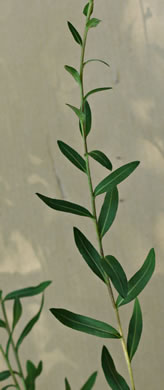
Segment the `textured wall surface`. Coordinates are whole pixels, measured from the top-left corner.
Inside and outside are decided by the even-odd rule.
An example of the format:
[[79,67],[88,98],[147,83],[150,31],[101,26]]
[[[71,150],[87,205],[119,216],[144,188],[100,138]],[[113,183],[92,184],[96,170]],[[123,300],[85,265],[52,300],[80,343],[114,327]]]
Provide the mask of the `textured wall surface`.
[[[92,221],[50,210],[35,195],[36,191],[48,196],[70,200],[90,207],[87,179],[63,157],[57,147],[56,139],[61,139],[83,154],[83,148],[76,119],[64,102],[76,105],[80,100],[78,87],[64,69],[65,64],[79,67],[79,46],[73,42],[65,21],[70,20],[82,34],[84,19],[81,12],[85,2],[72,0],[0,0],[0,6],[0,201],[0,287],[6,293],[14,289],[36,284],[49,278],[54,281],[47,291],[45,307],[39,323],[24,344],[21,351],[24,360],[30,357],[37,363],[41,358],[44,362],[44,372],[38,380],[38,389],[64,389],[64,376],[68,377],[73,389],[79,389],[90,374],[95,370],[99,371],[95,390],[106,390],[108,386],[103,376],[100,363],[101,349],[103,344],[110,348],[120,372],[128,378],[126,367],[119,341],[107,341],[70,330],[56,321],[47,310],[51,307],[61,307],[106,321],[116,326],[113,310],[104,287],[86,266],[75,247],[72,230],[73,225],[79,227],[96,246],[96,237]],[[95,16],[103,21],[99,27],[90,32],[87,47],[87,58],[101,58],[110,62],[110,69],[98,63],[89,64],[85,74],[86,89],[108,85],[113,85],[113,91],[95,95],[90,100],[93,113],[93,128],[89,138],[89,148],[103,150],[111,159],[115,168],[134,160],[141,160],[140,166],[120,187],[120,203],[117,218],[110,232],[104,239],[105,252],[116,256],[123,265],[129,278],[142,264],[150,248],[155,247],[157,258],[156,272],[152,280],[140,297],[144,321],[142,340],[133,363],[137,390],[161,390],[164,382],[163,360],[164,340],[163,336],[164,318],[163,300],[164,250],[164,117],[163,100],[164,48],[163,35],[164,4],[162,0],[100,0],[95,1]],[[38,308],[39,296],[25,301],[24,315],[17,333]],[[97,164],[92,163],[94,185],[108,173]],[[126,333],[132,308],[132,303],[120,311]],[[5,340],[0,330],[0,342]],[[0,359],[0,369],[5,367]]]

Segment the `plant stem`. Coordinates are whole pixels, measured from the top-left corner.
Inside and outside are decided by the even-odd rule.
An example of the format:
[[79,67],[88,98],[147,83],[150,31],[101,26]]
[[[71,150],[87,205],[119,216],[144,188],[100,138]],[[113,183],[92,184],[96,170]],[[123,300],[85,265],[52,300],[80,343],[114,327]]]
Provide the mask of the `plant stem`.
[[21,390],[18,382],[13,371],[9,361],[1,345],[0,346],[0,350],[4,359],[6,363],[10,373],[13,379],[13,381],[17,389],[17,390]]
[[[84,122],[81,121],[81,125],[84,143],[84,154],[86,162],[86,166],[88,179],[89,188],[90,192],[92,208],[92,214],[93,212],[95,226],[101,257],[104,258],[104,252],[103,248],[102,241],[99,231],[97,215],[95,199],[92,182],[91,173],[89,162],[88,148],[87,143],[87,139],[85,131],[85,127]],[[123,350],[127,365],[132,388],[132,390],[136,390],[135,387],[133,373],[127,349],[120,318],[119,311],[116,304],[111,284],[108,278],[107,285],[108,291],[114,308],[118,325],[120,336],[121,334],[121,341]],[[94,0],[90,0],[88,12],[86,20],[86,24],[83,38],[83,42],[81,52],[80,69],[81,91],[81,110],[84,111],[84,87],[83,78],[84,64],[84,60],[86,44],[87,36],[88,32],[87,23],[90,19],[93,9],[94,4]]]
[[18,367],[21,379],[23,384],[24,390],[28,390],[26,388],[25,380],[22,367],[20,361],[17,349],[16,348],[13,338],[8,319],[5,307],[5,304],[3,300],[2,299],[1,304],[2,310],[4,318],[6,325],[6,329],[8,333],[9,337],[10,339],[11,337],[11,343],[15,357]]

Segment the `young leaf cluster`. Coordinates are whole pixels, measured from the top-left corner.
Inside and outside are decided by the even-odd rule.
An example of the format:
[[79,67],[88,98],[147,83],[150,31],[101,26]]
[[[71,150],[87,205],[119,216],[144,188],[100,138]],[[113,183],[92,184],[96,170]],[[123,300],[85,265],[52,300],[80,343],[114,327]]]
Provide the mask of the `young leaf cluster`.
[[[20,353],[20,347],[25,339],[32,330],[34,326],[39,319],[43,308],[44,300],[44,292],[46,288],[50,285],[51,281],[45,281],[36,286],[29,287],[13,291],[8,293],[3,299],[2,290],[0,296],[0,302],[2,315],[2,319],[0,319],[0,327],[4,329],[7,332],[8,338],[5,348],[1,343],[0,346],[0,352],[7,366],[7,370],[0,372],[0,381],[10,378],[12,383],[3,387],[2,390],[6,390],[10,387],[16,388],[17,390],[21,390],[23,385],[23,390],[35,390],[35,384],[37,377],[41,374],[43,365],[41,360],[37,366],[30,360],[27,361],[26,366],[26,374],[24,373],[19,355]],[[16,342],[14,335],[14,331],[17,325],[21,319],[23,312],[23,308],[22,299],[32,297],[39,294],[42,294],[40,307],[38,311],[28,322],[21,332]],[[6,307],[8,301],[11,301],[13,308],[12,322],[10,325],[8,318]],[[15,360],[16,370],[12,368],[13,364],[11,364],[10,352],[11,348],[14,354]]]

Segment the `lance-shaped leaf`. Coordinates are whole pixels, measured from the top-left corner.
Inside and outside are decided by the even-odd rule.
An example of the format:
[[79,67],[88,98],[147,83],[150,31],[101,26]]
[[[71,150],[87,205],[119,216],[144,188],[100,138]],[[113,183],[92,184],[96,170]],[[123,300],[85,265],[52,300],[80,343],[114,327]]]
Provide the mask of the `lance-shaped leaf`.
[[155,252],[153,248],[149,251],[149,252],[147,257],[144,263],[140,269],[133,276],[129,281],[128,284],[128,293],[125,299],[124,299],[120,296],[118,296],[116,304],[117,304],[117,307],[124,305],[128,303],[137,297],[145,287],[149,281],[154,271],[155,267]]
[[72,148],[68,145],[62,141],[57,141],[59,147],[61,151],[65,156],[70,161],[78,168],[82,171],[86,173],[86,164],[84,159]]
[[110,256],[106,256],[105,259],[102,260],[102,265],[105,271],[111,280],[114,286],[121,296],[124,298],[127,296],[128,290],[128,284],[127,280],[126,275],[121,265],[118,261],[114,256],[108,255]]
[[16,389],[16,386],[12,384],[8,384],[10,385],[7,385],[0,390],[6,390],[10,388],[11,388],[11,387]]
[[18,322],[22,314],[22,307],[21,302],[19,298],[15,298],[14,302],[13,311],[13,322],[12,327],[13,331]]
[[97,26],[97,25],[102,21],[96,18],[93,18],[88,21],[86,26],[88,27],[86,28],[92,28]]
[[112,89],[112,87],[100,87],[102,88],[97,88],[90,91],[85,95],[84,99],[86,99],[91,95],[95,93],[103,91]]
[[142,318],[142,314],[140,304],[138,299],[136,297],[134,305],[133,312],[129,325],[128,335],[127,342],[127,348],[130,360],[132,360],[133,357],[138,347],[140,341],[143,325]]
[[119,196],[118,192],[117,187],[114,187],[111,191],[106,193],[98,221],[99,232],[101,237],[101,239],[110,228],[113,223],[116,216],[117,211],[119,202]]
[[16,290],[6,295],[5,300],[9,300],[19,298],[29,297],[34,296],[43,292],[51,283],[51,281],[45,281],[34,287],[30,287],[18,290]]
[[125,380],[117,371],[113,360],[109,352],[105,346],[104,346],[102,350],[102,357],[101,359],[103,371],[107,381],[112,390],[130,390],[130,389]]
[[6,328],[6,323],[2,320],[0,318],[0,328]]
[[6,370],[1,372],[0,373],[0,381],[2,381],[9,378],[11,376],[10,371]]
[[113,188],[119,184],[124,180],[136,169],[139,164],[139,161],[135,161],[124,165],[117,169],[100,182],[96,187],[94,193],[95,196],[99,195],[105,192],[111,191]]
[[87,16],[89,7],[89,3],[87,3],[84,8],[83,10],[83,14],[86,16]]
[[75,41],[79,44],[82,45],[82,39],[80,35],[76,29],[72,24],[72,23],[68,21],[68,23],[67,21],[69,29],[72,34],[72,37],[73,35]]
[[121,338],[121,337],[117,330],[108,324],[106,323],[92,318],[77,314],[67,310],[58,308],[51,308],[50,310],[53,315],[64,325],[73,329],[79,331],[96,336],[103,338]]
[[84,122],[85,120],[85,113],[80,110],[82,109],[79,109],[76,107],[69,104],[66,104],[67,106],[71,108],[78,117],[80,120],[80,121]]
[[103,166],[110,170],[112,170],[112,164],[108,157],[102,152],[98,150],[94,150],[88,153],[92,158],[98,162]]
[[2,296],[2,290],[0,290],[0,300]]
[[103,281],[105,281],[105,274],[103,268],[101,264],[101,257],[97,251],[84,235],[80,231],[79,229],[75,228],[74,229],[74,237],[76,245],[83,258],[94,273]]
[[65,390],[71,390],[70,384],[69,383],[66,377],[65,380]]
[[60,211],[70,213],[82,216],[93,218],[92,214],[85,208],[77,204],[63,200],[60,200],[47,197],[38,193],[37,192],[37,196],[45,203],[51,208]]
[[21,334],[16,344],[16,350],[18,350],[18,349],[22,343],[24,339],[30,332],[36,323],[39,319],[43,308],[44,300],[44,295],[42,295],[41,305],[40,306],[39,310],[35,316],[28,322]]
[[[87,137],[91,129],[92,123],[92,115],[91,111],[90,106],[87,100],[85,100],[84,105],[84,111],[85,119],[83,124],[84,126],[84,130]],[[82,133],[81,124],[79,122],[80,131],[82,135]]]
[[79,84],[81,85],[81,82],[79,72],[74,68],[70,66],[66,65],[64,67],[66,71],[70,73],[75,80]]
[[85,383],[81,389],[82,390],[91,390],[93,387],[96,381],[97,373],[98,372],[94,372],[89,378],[86,383]]
[[84,66],[89,63],[92,62],[99,62],[104,64],[109,67],[111,66],[106,62],[104,60],[98,59],[90,59],[88,60],[83,63]]

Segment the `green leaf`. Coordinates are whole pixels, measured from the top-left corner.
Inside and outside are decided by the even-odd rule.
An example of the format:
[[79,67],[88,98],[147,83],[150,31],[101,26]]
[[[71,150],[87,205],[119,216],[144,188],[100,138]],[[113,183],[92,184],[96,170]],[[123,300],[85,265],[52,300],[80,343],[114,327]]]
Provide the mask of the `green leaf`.
[[37,368],[35,366],[32,362],[33,361],[28,360],[26,364],[27,376],[25,380],[25,385],[26,383],[27,390],[35,390],[35,381],[37,377],[41,374],[43,366],[42,361],[40,361]]
[[91,390],[93,387],[95,383],[97,375],[97,372],[94,372],[89,378],[82,388],[80,389],[83,390]]
[[0,390],[7,390],[7,389],[12,387],[15,388],[16,388],[16,386],[11,384],[9,385],[7,385]]
[[128,293],[126,298],[124,300],[122,297],[118,296],[117,301],[116,303],[117,307],[124,305],[128,303],[137,297],[145,287],[149,281],[154,271],[155,267],[155,253],[153,247],[149,252],[147,257],[144,263],[140,269],[133,276],[129,281],[128,284]]
[[51,283],[51,281],[45,281],[34,287],[30,287],[18,290],[16,290],[6,295],[5,300],[9,300],[19,298],[29,297],[34,296],[43,292]]
[[67,71],[72,75],[76,82],[81,85],[81,82],[79,72],[74,68],[70,66],[66,65],[64,67],[66,71]]
[[99,232],[101,237],[101,239],[110,228],[113,223],[116,216],[117,211],[119,202],[119,196],[118,192],[117,187],[114,187],[111,191],[106,193],[103,205],[102,206],[100,214],[98,221]]
[[124,165],[117,169],[100,182],[96,187],[94,193],[95,196],[99,195],[105,192],[111,191],[115,186],[119,184],[124,180],[136,169],[139,164],[139,161],[135,161]]
[[6,328],[6,323],[2,320],[0,318],[0,328]]
[[10,371],[6,370],[1,372],[0,373],[0,381],[2,381],[9,378],[11,376]]
[[18,322],[22,314],[22,307],[21,302],[19,298],[15,298],[14,302],[13,313],[13,320],[12,329],[14,329]]
[[112,89],[112,87],[100,87],[102,88],[97,88],[90,91],[85,95],[84,99],[86,99],[91,95],[95,93],[103,91]]
[[85,120],[85,114],[80,110],[82,109],[79,109],[76,107],[69,104],[66,104],[67,106],[71,108],[82,122],[86,121]]
[[79,229],[75,228],[74,229],[74,237],[76,245],[83,258],[94,273],[104,282],[105,280],[105,276],[103,268],[101,264],[101,258],[98,252],[97,251],[84,235],[81,233]]
[[78,168],[82,171],[86,173],[86,165],[85,161],[75,150],[65,143],[61,141],[57,141],[59,147],[61,151],[67,158],[69,160]]
[[102,265],[105,271],[111,280],[114,286],[121,296],[125,298],[127,296],[128,290],[128,284],[127,280],[126,275],[121,265],[116,258],[110,255],[108,256],[106,256],[105,259],[102,260]]
[[106,155],[102,152],[98,150],[94,150],[88,153],[88,155],[92,157],[92,158],[98,162],[103,166],[110,170],[112,170],[112,164],[111,162]]
[[[84,124],[84,131],[87,137],[90,132],[92,124],[92,115],[91,111],[90,106],[87,100],[85,100],[84,105],[84,113],[85,117]],[[80,129],[81,135],[82,133],[81,124],[79,123]]]
[[53,315],[62,323],[67,326],[75,330],[76,330],[89,334],[103,338],[121,338],[120,333],[119,335],[118,331],[108,324],[101,321],[96,320],[92,318],[77,314],[67,310],[58,308],[59,309],[53,308],[49,309]]
[[89,7],[89,3],[87,3],[84,8],[83,10],[83,14],[86,16],[87,16]]
[[59,200],[47,197],[38,193],[35,194],[45,203],[51,208],[60,211],[70,213],[82,216],[93,218],[92,214],[85,208],[77,204],[63,200]]
[[79,44],[82,45],[82,39],[80,35],[74,26],[69,21],[67,22],[68,24],[69,29],[73,36],[75,41]]
[[129,325],[128,335],[127,342],[127,348],[130,360],[131,361],[138,347],[140,341],[143,325],[142,318],[142,314],[140,304],[138,299],[136,297],[134,305],[133,312]]
[[87,28],[97,27],[96,26],[102,21],[96,18],[93,18],[88,21],[86,27],[87,25]]
[[89,63],[92,62],[99,62],[104,64],[109,67],[111,66],[106,62],[100,59],[90,59],[88,60],[83,63],[83,67],[84,66]]
[[71,390],[70,384],[69,383],[66,377],[65,380],[65,390]]
[[2,290],[0,290],[0,299],[1,301],[2,294]]
[[44,300],[44,295],[42,295],[42,298],[40,308],[38,312],[27,324],[21,334],[17,342],[16,346],[16,350],[18,350],[18,349],[22,343],[24,339],[30,332],[36,323],[39,319],[43,308]]
[[103,371],[107,381],[112,390],[130,390],[130,389],[125,380],[117,371],[112,358],[109,352],[105,346],[103,346],[102,353],[102,357],[101,359]]

